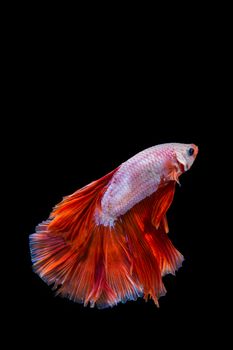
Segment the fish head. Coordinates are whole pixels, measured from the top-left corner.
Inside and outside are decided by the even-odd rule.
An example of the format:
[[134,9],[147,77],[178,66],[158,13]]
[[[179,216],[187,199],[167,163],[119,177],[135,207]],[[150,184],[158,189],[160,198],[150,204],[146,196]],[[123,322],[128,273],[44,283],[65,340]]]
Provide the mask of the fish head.
[[178,162],[184,169],[184,171],[186,171],[190,169],[198,153],[198,146],[197,146],[194,144],[176,144],[174,148],[176,158]]

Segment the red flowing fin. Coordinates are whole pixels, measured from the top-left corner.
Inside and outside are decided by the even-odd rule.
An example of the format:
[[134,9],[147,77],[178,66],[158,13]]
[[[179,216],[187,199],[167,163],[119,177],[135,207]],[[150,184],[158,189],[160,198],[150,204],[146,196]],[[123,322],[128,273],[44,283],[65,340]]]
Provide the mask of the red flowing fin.
[[[85,303],[89,301],[93,304],[100,293],[100,286],[103,280],[103,263],[102,263],[104,252],[103,253],[102,233],[99,233],[94,221],[94,211],[98,204],[107,186],[113,175],[117,170],[117,169],[102,178],[66,197],[55,207],[48,220],[41,223],[36,229],[36,233],[30,235],[30,248],[34,271],[48,284],[54,284],[55,289],[59,287],[58,293],[64,296],[68,296],[73,300]],[[111,289],[106,288],[109,294]],[[113,300],[114,291],[111,296]]]
[[131,271],[133,280],[138,282],[136,283],[140,285],[143,292],[144,298],[146,300],[150,297],[152,298],[157,306],[159,306],[158,302],[158,298],[166,293],[166,290],[164,286],[161,278],[161,274],[156,256],[154,255],[149,242],[145,238],[145,234],[143,230],[141,230],[140,213],[146,210],[146,205],[144,206],[145,203],[140,203],[142,204],[137,205],[125,214],[122,219],[123,221],[123,226],[127,236],[128,247],[132,257],[132,262]]
[[[116,221],[114,227],[107,227],[96,224],[94,217],[95,210],[100,206],[101,199],[115,171],[111,173],[67,197],[55,207],[48,220],[40,224],[34,234],[30,235],[30,244],[33,268],[48,285],[53,284],[58,294],[84,304],[96,305],[100,308],[112,306],[118,303],[136,299],[140,296],[153,298],[154,302],[158,305],[158,298],[166,292],[162,279],[162,275],[169,272],[174,273],[181,263],[183,257],[173,246],[166,234],[168,228],[165,215],[173,197],[174,183],[165,186],[157,192],[139,203]],[[156,229],[154,223],[160,226]]]
[[177,270],[181,267],[184,259],[183,255],[175,248],[165,232],[163,227],[161,227],[157,230],[152,226],[149,231],[145,233],[145,237],[151,248],[155,257],[157,259],[162,276],[166,275],[166,274],[170,273],[174,275]]
[[152,223],[155,227],[157,230],[159,227],[162,219],[166,227],[165,231],[168,230],[168,224],[167,226],[165,215],[171,204],[172,203],[175,191],[175,183],[174,181],[170,181],[169,183],[163,186],[158,189],[154,196],[154,201],[152,215]]
[[162,222],[165,233],[168,234],[169,232],[169,228],[167,219],[166,215],[162,218]]
[[84,304],[96,305],[100,308],[112,306],[121,301],[134,300],[142,295],[142,287],[136,278],[132,278],[132,258],[125,232],[122,226],[118,224],[113,228],[101,225],[97,226],[94,220],[94,211],[100,205],[100,201],[105,190],[115,171],[103,178],[90,184],[71,195],[64,198],[62,202],[55,207],[48,220],[38,226],[35,233],[30,236],[30,245],[33,267],[36,273],[49,285],[53,284],[53,288],[60,295]]
[[89,221],[93,216],[93,212],[99,200],[102,196],[105,191],[108,184],[114,174],[118,169],[118,168],[98,180],[93,182],[70,195],[63,198],[62,202],[55,206],[50,216],[49,230],[55,234],[64,235],[67,240],[72,240],[77,238],[77,233],[81,230],[82,232],[84,222],[83,218],[89,218]]
[[[174,195],[175,183],[173,182],[160,189],[160,190],[136,205],[128,214],[132,216],[132,219],[140,230],[144,240],[148,243],[147,248],[154,256],[158,265],[160,273],[162,276],[169,273],[174,274],[181,266],[184,259],[182,254],[174,247],[167,235],[168,231],[168,225],[165,213],[171,204]],[[154,219],[158,219],[157,223],[158,227],[156,230]],[[161,290],[163,290],[162,283],[157,281],[157,285],[160,285]],[[166,203],[162,203],[164,199]]]

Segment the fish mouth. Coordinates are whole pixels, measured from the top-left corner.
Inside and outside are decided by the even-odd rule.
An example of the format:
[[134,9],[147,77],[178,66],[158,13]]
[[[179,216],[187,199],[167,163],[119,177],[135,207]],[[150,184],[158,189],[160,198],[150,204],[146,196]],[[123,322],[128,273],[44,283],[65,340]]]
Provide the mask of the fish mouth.
[[195,157],[196,157],[199,151],[199,150],[198,146],[195,146],[195,152],[194,150]]
[[196,157],[199,151],[199,149],[197,145],[193,144],[192,145],[192,146],[194,150],[194,157]]

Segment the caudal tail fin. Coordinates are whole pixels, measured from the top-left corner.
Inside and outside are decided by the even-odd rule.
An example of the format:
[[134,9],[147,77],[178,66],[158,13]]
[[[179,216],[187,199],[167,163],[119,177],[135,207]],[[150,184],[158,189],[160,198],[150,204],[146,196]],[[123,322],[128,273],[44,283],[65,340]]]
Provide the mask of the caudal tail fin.
[[162,281],[162,275],[169,272],[173,273],[181,265],[183,257],[173,246],[166,233],[165,215],[157,228],[153,224],[153,203],[159,199],[152,196],[138,204],[118,220],[112,228],[101,225],[97,225],[94,219],[94,213],[110,180],[116,170],[101,179],[94,182],[64,199],[60,204],[55,207],[48,220],[41,223],[34,234],[30,235],[30,247],[34,271],[49,285],[53,285],[57,293],[74,301],[101,308],[115,305],[119,302],[136,299],[140,296],[151,297],[157,305],[159,296],[164,295],[166,291]]

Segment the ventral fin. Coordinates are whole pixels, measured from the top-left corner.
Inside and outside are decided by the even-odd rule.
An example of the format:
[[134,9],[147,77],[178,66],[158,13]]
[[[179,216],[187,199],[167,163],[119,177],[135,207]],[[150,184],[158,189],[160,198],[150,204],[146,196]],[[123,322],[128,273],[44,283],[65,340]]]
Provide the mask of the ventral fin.
[[163,227],[166,234],[168,234],[169,230],[168,222],[167,219],[166,214],[162,219]]
[[173,200],[174,195],[175,191],[175,181],[170,181],[169,183],[162,187],[157,190],[154,200],[154,204],[152,212],[152,216],[151,220],[153,225],[158,229],[160,225],[161,221],[163,223],[165,230],[165,232],[168,232],[168,226],[165,214],[169,208]]

